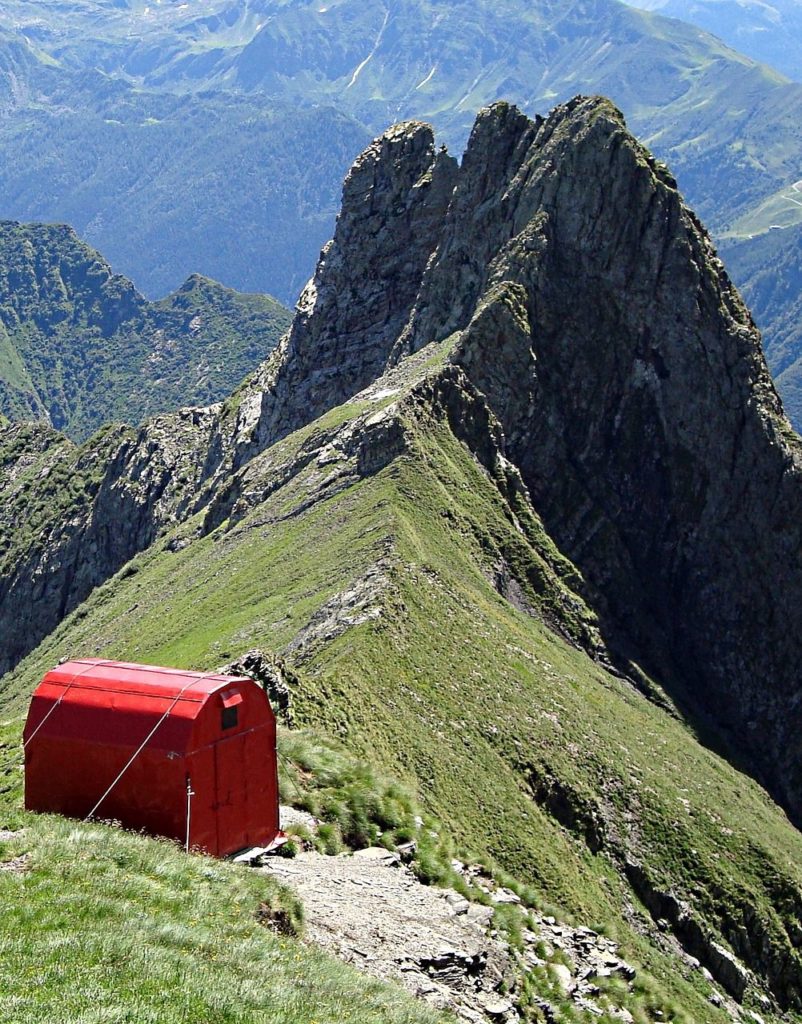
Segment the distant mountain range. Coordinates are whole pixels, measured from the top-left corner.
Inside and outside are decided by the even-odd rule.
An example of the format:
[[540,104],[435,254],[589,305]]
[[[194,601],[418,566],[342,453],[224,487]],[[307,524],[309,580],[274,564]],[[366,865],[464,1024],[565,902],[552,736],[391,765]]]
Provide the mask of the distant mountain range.
[[[286,111],[331,106],[373,133],[402,118],[430,120],[450,145],[464,146],[476,109],[503,96],[535,113],[580,92],[606,94],[623,110],[633,128],[656,145],[706,219],[717,228],[727,227],[757,202],[792,183],[799,169],[802,144],[795,131],[802,108],[802,88],[692,27],[608,0],[481,0],[477,3],[408,0],[398,3],[340,0],[323,6],[315,0],[208,5],[202,18],[187,4],[90,3],[77,10],[73,4],[42,4],[19,0],[6,20],[15,41],[15,104],[21,109],[51,103],[95,110],[105,124],[158,128],[177,120],[190,128],[210,120],[214,152],[240,158],[229,165],[232,185],[249,165],[236,136],[251,133],[254,150],[261,144],[253,104],[286,112],[267,129],[285,151],[311,141],[287,131]],[[220,132],[210,94],[225,95],[228,134]],[[317,142],[323,152],[344,126],[317,124]],[[198,154],[183,147],[170,153],[175,167]],[[123,166],[119,188],[130,186]],[[206,172],[206,161],[196,166],[196,177]],[[351,150],[363,142],[350,138]],[[30,45],[23,55],[20,40]]]
[[[0,17],[0,215],[23,220],[67,220],[148,295],[164,295],[194,270],[246,291],[266,291],[293,302],[333,224],[341,176],[370,137],[401,117],[429,119],[453,150],[460,152],[477,108],[500,97],[515,101],[528,113],[540,113],[577,92],[607,94],[624,111],[629,124],[676,173],[681,189],[719,239],[734,243],[802,223],[802,204],[792,200],[802,165],[802,86],[734,50],[700,28],[610,0],[507,0],[464,2],[336,0],[325,4],[303,0],[208,1],[205,5],[87,0],[83,4],[11,0]],[[788,310],[772,306],[760,321],[770,329]]]
[[717,36],[734,48],[761,62],[771,65],[791,78],[802,80],[802,4],[797,0],[627,0],[634,6],[692,23]]
[[68,222],[148,296],[164,296],[195,270],[244,291],[266,291],[293,302],[330,230],[333,210],[339,196],[339,181],[354,155],[371,137],[367,129],[329,107],[303,109],[230,95],[178,96],[139,90],[95,72],[51,74],[37,65],[26,80],[8,73],[0,78],[14,83],[13,103],[0,118],[0,216],[27,222]]
[[240,294],[195,274],[177,292],[158,302],[147,302],[127,279],[113,274],[106,261],[65,226],[22,225],[0,222],[0,412],[12,419],[37,419],[49,424],[76,440],[82,440],[113,419],[136,425],[146,417],[185,405],[206,405],[223,399],[275,346],[290,320],[288,311],[269,296]]

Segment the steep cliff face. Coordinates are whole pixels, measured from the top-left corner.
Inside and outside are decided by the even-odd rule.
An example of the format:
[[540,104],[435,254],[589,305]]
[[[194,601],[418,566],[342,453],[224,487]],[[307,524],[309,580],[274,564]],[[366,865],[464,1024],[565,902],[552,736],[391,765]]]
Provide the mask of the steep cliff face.
[[[598,616],[605,644],[622,669],[637,676],[641,666],[691,712],[720,731],[799,819],[802,754],[793,713],[797,696],[800,483],[799,450],[771,385],[752,323],[698,222],[682,203],[671,176],[628,135],[619,113],[605,100],[580,98],[535,122],[503,103],[480,114],[461,167],[435,147],[430,129],[412,122],[396,127],[367,149],[346,180],[341,218],[281,348],[226,407],[159,421],[110,450],[108,437],[69,457],[106,466],[80,498],[80,514],[67,502],[31,540],[14,538],[2,605],[6,633],[21,639],[3,658],[8,666],[132,554],[150,544],[163,525],[207,508],[204,533],[264,496],[254,458],[277,440],[343,403],[413,351],[436,341],[486,401],[503,429],[503,445],[551,539],[580,572],[576,585]],[[32,632],[20,629],[23,606],[41,607],[44,591],[30,589],[34,577],[59,596]],[[106,531],[102,558],[83,562]],[[113,524],[134,522],[120,540]],[[444,372],[441,391],[446,394],[454,379]]]
[[[726,276],[706,234],[683,204],[669,175],[629,138],[615,109],[591,99],[572,103],[535,128],[501,107],[479,117],[437,252],[429,265],[405,341],[409,348],[462,329],[456,357],[504,424],[508,455],[520,469],[550,535],[585,577],[587,597],[600,615],[605,636],[625,667],[633,660],[662,681],[681,703],[719,726],[800,821],[802,753],[792,709],[798,700],[800,549],[798,510],[802,501],[800,450],[773,389],[751,318]],[[526,149],[507,174],[495,175],[492,195],[482,195],[473,180],[498,136],[507,140],[492,151]],[[463,188],[479,201],[460,200]]]
[[431,127],[412,122],[395,126],[377,140],[356,160],[344,183],[342,208],[334,237],[323,250],[314,276],[302,293],[289,335],[282,343],[282,359],[270,387],[259,396],[259,426],[253,440],[260,449],[349,398],[378,377],[386,365],[390,351],[407,320],[429,258],[435,247],[457,175],[457,162],[443,150],[436,152]]
[[[682,202],[671,175],[630,137],[616,108],[599,99],[580,99],[558,109],[546,120],[532,121],[504,103],[480,114],[458,174],[449,166],[441,179],[454,187],[446,211],[434,175],[426,178],[431,202],[412,207],[425,218],[420,232],[404,212],[402,237],[407,273],[376,278],[402,209],[399,194],[414,194],[432,155],[428,135],[423,162],[414,143],[424,130],[407,125],[367,151],[348,181],[338,237],[324,256],[295,324],[276,390],[261,397],[259,448],[277,436],[277,423],[293,426],[343,400],[383,366],[428,343],[459,335],[452,357],[489,401],[504,430],[507,457],[518,467],[548,532],[584,577],[584,596],[597,611],[607,645],[623,670],[637,675],[641,666],[758,773],[799,821],[802,754],[792,710],[797,700],[799,556],[800,452],[768,375],[757,332],[698,221]],[[387,175],[414,187],[412,193],[386,188]],[[422,251],[439,227],[428,261]],[[292,406],[291,394],[303,396],[301,410]]]
[[0,430],[0,634],[0,676],[49,633],[98,586],[134,556],[154,542],[160,531],[193,512],[204,480],[216,462],[214,439],[219,408],[204,410],[184,410],[173,416],[157,418],[138,431],[117,424],[96,436],[91,443],[78,448],[50,429],[36,424],[8,425]]

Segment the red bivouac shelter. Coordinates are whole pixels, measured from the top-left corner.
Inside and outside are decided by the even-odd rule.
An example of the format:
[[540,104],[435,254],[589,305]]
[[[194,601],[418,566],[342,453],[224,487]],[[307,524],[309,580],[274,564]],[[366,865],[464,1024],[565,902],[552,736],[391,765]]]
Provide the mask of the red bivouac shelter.
[[220,857],[251,847],[271,847],[280,836],[275,716],[263,690],[250,679],[99,660],[77,660],[64,663],[46,674],[33,695],[24,732],[25,760],[25,806],[28,810],[56,813],[71,817],[119,820],[124,827],[168,837]]

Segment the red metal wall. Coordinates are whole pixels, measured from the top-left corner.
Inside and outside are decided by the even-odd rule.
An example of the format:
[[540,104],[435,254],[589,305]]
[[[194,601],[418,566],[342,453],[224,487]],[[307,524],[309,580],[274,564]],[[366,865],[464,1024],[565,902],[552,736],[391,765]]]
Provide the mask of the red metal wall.
[[222,856],[249,846],[265,845],[279,833],[279,808],[275,718],[266,697],[256,684],[248,681],[250,698],[237,705],[238,721],[236,728],[222,729],[222,700],[209,699],[196,720],[192,752],[186,760],[193,788],[190,843]]
[[[130,693],[131,666],[122,666],[117,687],[109,677],[109,665],[105,662],[103,682],[85,678],[65,687],[63,670],[46,676],[33,698],[25,730],[25,806],[30,810],[58,813],[77,818],[86,818],[153,728],[157,729],[95,812],[95,818],[119,820],[125,827],[185,842],[187,822],[187,778],[192,782],[190,845],[220,857],[248,846],[267,845],[279,832],[275,720],[267,698],[258,686],[248,679],[205,678],[196,686],[187,688],[182,678],[171,681],[176,693],[183,684],[185,699],[177,699],[155,685],[159,681],[151,669],[154,686]],[[223,729],[224,703],[237,707],[237,724]]]

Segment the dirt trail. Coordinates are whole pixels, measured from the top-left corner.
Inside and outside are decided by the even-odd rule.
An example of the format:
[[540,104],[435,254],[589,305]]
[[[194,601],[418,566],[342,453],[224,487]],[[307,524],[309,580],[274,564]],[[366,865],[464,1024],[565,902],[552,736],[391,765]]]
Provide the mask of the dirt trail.
[[307,938],[365,971],[385,980],[393,979],[437,1008],[453,1010],[464,1020],[483,1024],[489,1020],[511,1022],[520,1020],[511,1000],[498,991],[513,982],[513,972],[506,943],[485,933],[492,917],[492,909],[466,901],[455,891],[423,886],[395,855],[383,849],[370,849],[332,858],[307,851],[290,860],[272,858],[263,870],[293,889],[304,903]]
[[[305,851],[292,858],[268,857],[261,869],[296,892],[304,907],[306,938],[366,972],[386,981],[395,981],[436,1008],[449,1010],[468,1024],[519,1024],[521,1019],[515,1004],[524,975],[536,970],[541,975],[540,994],[530,993],[547,1021],[557,1020],[556,1003],[571,1002],[577,1011],[592,1018],[604,1015],[627,1024],[633,1024],[633,1016],[626,1008],[605,1002],[601,987],[605,979],[615,978],[631,992],[637,969],[622,958],[616,941],[586,926],[572,926],[522,906],[519,950],[515,950],[493,926],[494,908],[501,904],[521,904],[519,897],[490,878],[478,866],[452,864],[483,902],[468,901],[457,891],[422,884],[401,861],[399,854],[378,847],[333,857]],[[744,1016],[697,961],[677,948],[676,953],[688,973],[702,972],[710,987],[710,1003],[725,1010],[733,1024],[761,1024],[754,1014]],[[313,830],[318,822],[303,811],[282,806],[282,826],[296,823]]]

